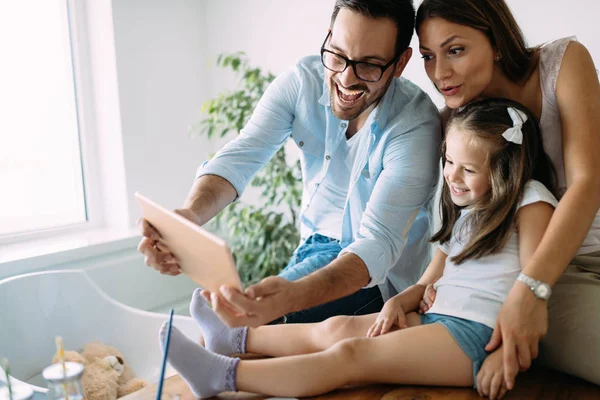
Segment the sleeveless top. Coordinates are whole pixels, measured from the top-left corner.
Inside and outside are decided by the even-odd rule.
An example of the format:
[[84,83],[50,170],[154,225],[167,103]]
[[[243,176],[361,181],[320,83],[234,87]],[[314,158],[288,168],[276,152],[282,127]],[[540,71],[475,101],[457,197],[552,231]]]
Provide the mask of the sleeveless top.
[[[540,120],[540,127],[544,143],[544,148],[554,166],[557,180],[557,189],[555,195],[560,200],[566,191],[566,184],[562,143],[562,130],[560,114],[556,98],[556,84],[565,51],[571,41],[576,41],[576,37],[567,37],[550,42],[542,46],[540,50],[539,66],[540,82],[542,93],[542,112]],[[600,210],[596,215],[591,228],[577,254],[583,254],[600,251]]]

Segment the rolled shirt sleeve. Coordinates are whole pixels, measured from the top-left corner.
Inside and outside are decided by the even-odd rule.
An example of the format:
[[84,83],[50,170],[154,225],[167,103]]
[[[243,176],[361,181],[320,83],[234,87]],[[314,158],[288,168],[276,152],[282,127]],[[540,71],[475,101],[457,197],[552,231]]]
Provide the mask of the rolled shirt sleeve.
[[295,116],[295,110],[302,84],[296,67],[279,75],[269,86],[259,101],[249,121],[236,138],[228,143],[218,151],[212,159],[203,163],[197,171],[196,178],[206,175],[218,175],[230,182],[236,190],[239,198],[256,173],[266,164],[283,145],[291,133],[292,126]]

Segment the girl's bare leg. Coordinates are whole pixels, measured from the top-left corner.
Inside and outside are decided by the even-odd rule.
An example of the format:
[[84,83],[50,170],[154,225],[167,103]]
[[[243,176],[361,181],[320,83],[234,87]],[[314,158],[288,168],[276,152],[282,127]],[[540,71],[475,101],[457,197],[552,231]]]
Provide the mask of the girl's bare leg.
[[[200,327],[203,333],[201,344],[211,351],[222,355],[237,354],[247,352],[272,356],[280,356],[310,353],[323,350],[343,339],[365,336],[369,327],[376,321],[377,314],[353,317],[347,316],[334,317],[317,324],[298,324],[265,326],[254,329],[248,328],[230,328],[225,325],[206,302],[201,294],[201,289],[195,289],[190,306],[190,313]],[[420,324],[420,319],[417,314],[407,316],[407,325],[412,326]]]
[[[256,328],[249,328],[246,343],[246,352],[277,357],[313,353],[325,350],[342,340],[352,338],[365,337],[368,330],[375,321],[378,313],[360,316],[339,316],[330,318],[320,323],[310,324],[269,325]],[[409,327],[420,325],[420,318],[415,312],[407,314],[407,323]]]
[[473,386],[472,361],[460,348],[446,329],[441,324],[431,324],[404,329],[374,338],[358,338],[342,340],[326,350],[311,354],[270,359],[241,361],[238,366],[236,383],[239,390],[276,396],[288,396],[293,397],[317,395],[348,385],[375,383],[386,383],[453,386]]

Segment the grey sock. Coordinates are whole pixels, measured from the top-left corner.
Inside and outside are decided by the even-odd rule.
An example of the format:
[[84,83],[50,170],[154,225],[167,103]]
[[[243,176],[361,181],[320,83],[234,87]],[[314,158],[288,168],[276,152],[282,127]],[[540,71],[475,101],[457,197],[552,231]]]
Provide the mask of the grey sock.
[[[184,336],[177,328],[172,326],[168,352],[168,361],[186,382],[194,395],[201,398],[212,397],[224,391],[237,391],[236,380],[237,365],[241,359],[228,357],[210,352],[198,344]],[[164,340],[167,332],[168,322],[164,322],[160,329],[159,338],[161,348],[164,352]]]
[[214,353],[226,355],[233,354],[242,354],[246,353],[246,343],[248,327],[234,328],[230,328],[225,325],[206,302],[200,293],[202,289],[196,289],[193,294],[190,306],[190,313],[198,324],[202,330],[206,348]]

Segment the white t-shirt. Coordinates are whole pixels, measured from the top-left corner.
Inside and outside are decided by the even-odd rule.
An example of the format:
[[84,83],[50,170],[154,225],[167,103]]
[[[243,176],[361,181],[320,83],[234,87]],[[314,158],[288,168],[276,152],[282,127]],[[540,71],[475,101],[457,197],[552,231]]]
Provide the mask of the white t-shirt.
[[[477,259],[469,259],[458,265],[451,261],[452,257],[460,253],[468,241],[468,237],[463,238],[457,237],[461,232],[460,227],[471,210],[463,209],[459,218],[454,227],[451,239],[438,247],[448,255],[442,277],[433,285],[437,292],[433,306],[426,312],[453,316],[481,323],[494,330],[497,316],[521,269],[518,247],[518,236],[515,226],[506,245],[500,252]],[[532,180],[526,184],[523,197],[519,207],[538,202],[547,202],[555,208],[558,202],[552,193],[540,182]],[[469,233],[466,228],[462,233],[466,237]]]
[[358,137],[365,131],[366,123],[355,135],[353,135],[350,139],[341,141],[331,156],[331,162],[326,175],[316,191],[312,202],[312,206],[306,209],[305,213],[305,217],[315,225],[315,232],[334,239],[341,240],[342,230],[343,215],[347,197],[352,168],[355,160],[359,142]]

